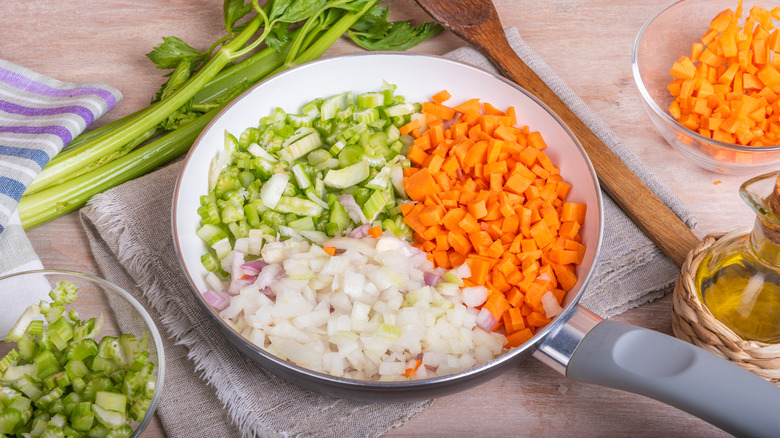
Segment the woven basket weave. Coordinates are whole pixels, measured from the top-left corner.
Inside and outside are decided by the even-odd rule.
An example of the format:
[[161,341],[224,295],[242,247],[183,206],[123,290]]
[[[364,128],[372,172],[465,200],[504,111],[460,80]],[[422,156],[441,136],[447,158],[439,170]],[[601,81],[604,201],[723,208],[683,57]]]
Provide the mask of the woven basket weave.
[[715,319],[707,307],[699,300],[695,282],[696,273],[701,262],[711,247],[721,239],[730,239],[750,233],[750,228],[726,233],[708,235],[688,256],[677,279],[673,295],[673,312],[672,319],[673,333],[678,338],[698,346],[727,359],[760,376],[780,386],[780,344],[770,344],[744,340],[723,324]]

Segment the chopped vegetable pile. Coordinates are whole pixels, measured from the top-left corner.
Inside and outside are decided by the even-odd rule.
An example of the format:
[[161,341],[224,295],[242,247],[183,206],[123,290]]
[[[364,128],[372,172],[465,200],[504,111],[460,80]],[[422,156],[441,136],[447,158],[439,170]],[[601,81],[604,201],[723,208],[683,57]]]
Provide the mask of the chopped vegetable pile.
[[66,310],[64,306],[75,301],[77,291],[74,285],[61,281],[49,294],[53,301],[29,306],[5,338],[5,342],[18,344],[0,362],[0,436],[33,437],[129,437],[133,431],[133,424],[142,420],[150,404],[155,388],[154,364],[149,359],[148,339],[146,333],[139,339],[131,334],[123,334],[118,337],[106,336],[100,338],[103,317],[80,320],[76,310]]
[[547,146],[540,133],[517,127],[514,108],[502,111],[476,98],[448,108],[449,93],[442,91],[431,102],[411,103],[395,93],[395,86],[385,83],[375,92],[341,94],[315,99],[293,114],[278,108],[237,137],[226,132],[225,148],[213,159],[209,177],[210,193],[201,197],[199,237],[211,248],[200,260],[208,271],[204,299],[245,338],[278,357],[319,372],[363,380],[397,380],[422,379],[465,371],[525,342],[562,311],[562,298],[577,282],[575,268],[585,256],[580,233],[587,205],[565,201],[571,188],[544,151]]
[[[670,74],[674,79],[669,85],[669,90],[675,98],[669,108],[670,114],[684,126],[700,134],[726,143],[759,147],[780,144],[780,56],[776,56],[780,49],[780,29],[775,28],[773,21],[780,20],[780,5],[769,11],[758,6],[752,7],[741,28],[739,23],[743,14],[742,1],[739,0],[736,11],[724,10],[714,17],[707,32],[692,47],[690,56],[682,56],[672,66]],[[751,156],[745,153],[717,150],[723,159],[739,162],[750,162]]]
[[[505,329],[508,347],[518,346],[533,336],[537,329],[546,325],[562,310],[560,305],[565,294],[577,281],[574,266],[581,263],[585,250],[578,232],[585,219],[586,204],[565,202],[571,186],[563,180],[558,169],[543,151],[547,146],[539,132],[530,132],[528,127],[518,128],[514,108],[502,111],[475,98],[450,108],[442,103],[450,98],[445,90],[422,105],[423,116],[401,128],[401,132],[411,132],[415,139],[407,155],[415,167],[405,169],[403,184],[409,197],[416,202],[402,205],[405,221],[414,231],[414,238],[420,248],[428,252],[438,267],[449,268],[467,264],[471,274],[465,281],[464,294],[479,294],[480,324],[488,330]],[[421,129],[422,120],[428,125]]]
[[361,380],[401,380],[439,376],[462,371],[491,360],[503,351],[505,336],[480,329],[477,324],[478,309],[464,304],[460,292],[463,277],[469,274],[466,266],[456,270],[435,269],[424,253],[398,237],[382,234],[378,227],[364,237],[336,237],[317,244],[295,239],[265,243],[260,259],[247,262],[241,250],[231,252],[232,278],[243,279],[224,292],[207,292],[205,297],[246,338],[274,355],[315,371]]
[[[407,123],[419,107],[394,94],[394,86],[387,84],[380,90],[356,95],[346,93],[312,101],[303,106],[300,114],[288,114],[278,107],[272,114],[260,120],[259,126],[246,129],[238,139],[226,132],[226,148],[213,162],[210,178],[210,194],[202,197],[199,211],[202,221],[198,234],[215,249],[217,258],[221,259],[230,248],[229,239],[248,237],[250,233],[270,236],[301,237],[316,241],[339,235],[358,226],[377,222],[403,236],[406,228],[400,210],[396,204],[396,191],[400,189],[405,158],[400,154],[411,142],[411,137],[401,135],[398,127]],[[215,261],[211,259],[210,270],[217,268]]]

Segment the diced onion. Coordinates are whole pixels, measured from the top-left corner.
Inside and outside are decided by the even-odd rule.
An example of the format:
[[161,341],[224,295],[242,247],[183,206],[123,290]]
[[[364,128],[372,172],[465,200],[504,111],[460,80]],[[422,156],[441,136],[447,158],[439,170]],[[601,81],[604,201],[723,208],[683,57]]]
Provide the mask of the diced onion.
[[541,302],[546,314],[547,318],[551,318],[560,314],[563,310],[554,294],[550,290],[541,296]]
[[[293,239],[266,243],[260,261],[245,261],[243,253],[234,251],[225,260],[246,280],[247,274],[254,274],[252,284],[246,286],[234,279],[231,283],[239,292],[233,295],[213,291],[207,300],[250,341],[274,355],[315,371],[361,380],[401,380],[430,378],[463,371],[493,359],[504,351],[505,336],[491,332],[497,322],[488,311],[474,308],[484,303],[488,291],[483,287],[464,288],[463,294],[458,293],[463,282],[460,273],[468,273],[468,269],[436,270],[424,253],[403,240],[388,236],[376,237],[334,237],[318,244]],[[419,357],[422,362],[410,378],[408,370]],[[332,256],[323,250],[325,246],[338,249]]]

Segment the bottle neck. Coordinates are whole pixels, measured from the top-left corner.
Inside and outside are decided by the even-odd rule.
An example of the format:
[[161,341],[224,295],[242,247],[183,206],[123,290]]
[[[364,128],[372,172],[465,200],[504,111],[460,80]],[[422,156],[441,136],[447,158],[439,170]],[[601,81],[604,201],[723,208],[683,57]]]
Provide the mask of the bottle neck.
[[762,217],[758,216],[750,237],[750,243],[752,251],[757,258],[764,263],[777,269],[780,269],[780,228],[773,224],[765,222]]

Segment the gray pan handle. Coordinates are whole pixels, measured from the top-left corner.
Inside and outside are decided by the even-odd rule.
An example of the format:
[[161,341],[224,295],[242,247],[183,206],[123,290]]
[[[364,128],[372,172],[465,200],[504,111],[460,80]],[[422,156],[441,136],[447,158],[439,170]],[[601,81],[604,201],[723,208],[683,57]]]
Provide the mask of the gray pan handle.
[[658,332],[612,321],[602,321],[589,331],[574,350],[566,368],[566,376],[574,380],[606,386],[647,396],[690,413],[738,437],[780,437],[780,388],[735,364],[693,345]]

